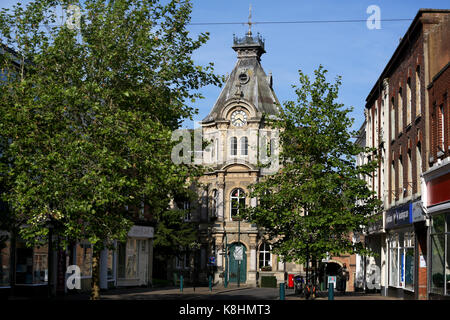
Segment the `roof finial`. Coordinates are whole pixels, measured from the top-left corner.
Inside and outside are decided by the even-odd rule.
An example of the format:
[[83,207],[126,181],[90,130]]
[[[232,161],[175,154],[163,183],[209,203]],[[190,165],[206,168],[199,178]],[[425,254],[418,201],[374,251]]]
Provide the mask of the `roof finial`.
[[251,17],[252,17],[251,12],[252,7],[250,3],[249,10],[249,14],[248,21],[249,29],[247,33],[247,36],[251,37],[252,36],[251,27],[252,26]]

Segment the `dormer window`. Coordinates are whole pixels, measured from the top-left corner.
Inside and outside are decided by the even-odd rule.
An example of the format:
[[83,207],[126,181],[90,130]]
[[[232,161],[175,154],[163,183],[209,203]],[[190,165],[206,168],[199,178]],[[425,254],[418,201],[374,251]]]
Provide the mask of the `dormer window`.
[[239,80],[240,84],[246,84],[249,80],[249,78],[247,74],[245,73],[241,73],[239,76]]

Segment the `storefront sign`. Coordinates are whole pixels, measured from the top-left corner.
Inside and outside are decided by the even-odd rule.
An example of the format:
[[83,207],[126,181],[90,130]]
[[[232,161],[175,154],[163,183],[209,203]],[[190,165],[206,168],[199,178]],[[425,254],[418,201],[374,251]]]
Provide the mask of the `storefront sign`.
[[425,219],[424,213],[422,209],[422,205],[421,201],[417,201],[412,204],[412,220],[413,222],[417,222],[424,221]]
[[390,210],[386,212],[386,216],[385,227],[387,229],[391,229],[396,227],[405,225],[413,223],[412,222],[412,203],[407,203],[409,204],[402,205],[396,208]]
[[367,229],[369,234],[374,233],[382,232],[383,230],[383,222],[382,215],[380,214],[378,214],[375,219],[377,220],[369,222],[368,227]]
[[154,229],[153,227],[143,226],[133,226],[128,233],[128,237],[141,238],[153,238],[154,236]]

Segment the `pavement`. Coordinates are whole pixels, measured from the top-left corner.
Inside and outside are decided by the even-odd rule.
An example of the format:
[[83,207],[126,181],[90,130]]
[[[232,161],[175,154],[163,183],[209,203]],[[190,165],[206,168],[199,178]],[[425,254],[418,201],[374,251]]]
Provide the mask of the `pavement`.
[[[213,287],[211,291],[208,286],[190,287],[184,287],[182,292],[179,287],[148,288],[144,287],[122,288],[111,289],[100,292],[100,299],[103,300],[225,300],[229,299],[244,300],[279,300],[279,288],[258,288],[242,285],[238,288],[236,284],[229,284],[226,289],[222,284]],[[336,291],[335,300],[400,300],[402,299],[381,296],[380,294],[369,294],[352,292],[348,292],[344,295]],[[67,295],[63,297],[56,297],[51,300],[89,300],[89,293],[77,293]],[[295,294],[293,289],[286,289],[285,296],[285,300],[305,300],[305,298]],[[328,296],[327,292],[321,292],[315,300],[328,300]],[[30,298],[18,297],[9,297],[9,300],[24,300]]]

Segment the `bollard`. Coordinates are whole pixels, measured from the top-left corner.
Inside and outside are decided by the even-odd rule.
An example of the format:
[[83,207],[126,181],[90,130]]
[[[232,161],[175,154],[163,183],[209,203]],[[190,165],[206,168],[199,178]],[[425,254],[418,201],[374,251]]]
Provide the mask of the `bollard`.
[[334,300],[334,283],[329,283],[328,292],[328,300]]
[[285,283],[280,283],[280,300],[285,300]]
[[212,291],[212,277],[210,274],[209,279],[209,290]]
[[183,279],[184,281],[183,275],[180,275],[180,291],[183,292]]

